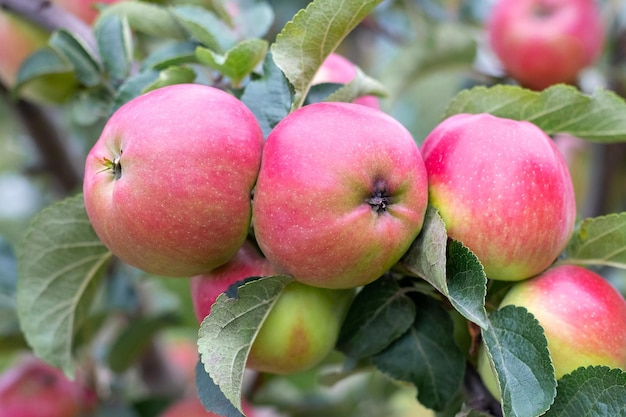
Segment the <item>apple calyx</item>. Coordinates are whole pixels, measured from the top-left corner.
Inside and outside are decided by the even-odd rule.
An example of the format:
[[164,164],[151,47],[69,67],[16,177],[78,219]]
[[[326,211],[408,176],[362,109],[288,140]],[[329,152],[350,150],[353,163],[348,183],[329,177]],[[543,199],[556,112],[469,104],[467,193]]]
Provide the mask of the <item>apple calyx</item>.
[[542,19],[550,17],[554,12],[554,7],[552,7],[552,5],[544,3],[543,1],[542,3],[538,4],[533,7],[532,12],[533,16],[539,19]]
[[122,174],[122,167],[120,162],[121,154],[120,152],[120,155],[116,156],[112,161],[107,158],[103,158],[103,163],[105,167],[104,171],[108,171],[108,170],[112,171],[113,179],[116,180],[120,179]]
[[392,202],[391,196],[387,192],[383,181],[376,181],[373,192],[367,201],[373,211],[380,215],[387,211],[387,208]]

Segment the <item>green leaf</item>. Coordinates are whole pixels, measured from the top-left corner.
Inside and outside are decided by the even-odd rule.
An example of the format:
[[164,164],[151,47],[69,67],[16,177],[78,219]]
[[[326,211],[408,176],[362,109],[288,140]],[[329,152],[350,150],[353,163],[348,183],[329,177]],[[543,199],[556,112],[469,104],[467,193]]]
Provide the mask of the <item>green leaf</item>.
[[277,37],[271,49],[277,66],[282,70],[294,89],[294,99],[292,110],[301,107],[309,90],[313,77],[327,56],[334,51],[343,40],[382,0],[345,0],[340,2],[335,0],[314,0],[304,9],[297,13],[291,21],[287,23]]
[[227,51],[225,55],[219,55],[208,49],[200,47],[195,51],[199,62],[212,68],[231,79],[234,87],[239,87],[244,78],[247,77],[264,58],[267,51],[268,45],[265,40],[255,39],[251,39],[238,44],[231,49]]
[[223,417],[240,417],[243,415],[225,396],[218,385],[216,385],[212,378],[205,370],[201,361],[198,361],[195,373],[195,380],[199,399],[207,411],[211,412]]
[[73,371],[72,352],[73,336],[87,316],[102,274],[112,255],[102,244],[95,233],[85,212],[83,196],[79,195],[61,201],[42,211],[31,223],[17,252],[18,266],[17,301],[18,315],[25,337],[36,355],[46,361],[61,368],[70,375]]
[[160,70],[172,66],[193,63],[198,63],[195,52],[198,45],[196,41],[184,41],[180,42],[175,42],[167,43],[160,47],[157,48],[144,59],[141,64],[141,70],[155,69]]
[[263,75],[259,78],[253,80],[247,84],[241,97],[242,102],[254,113],[261,127],[265,137],[267,137],[276,124],[288,114],[291,106],[292,98],[290,87],[282,71],[275,65],[271,53],[267,53],[263,67]]
[[16,310],[15,296],[17,276],[17,262],[11,245],[0,235],[0,348],[2,347],[4,337],[19,332],[19,327]]
[[79,126],[93,126],[94,124],[107,118],[109,114],[109,110],[113,99],[111,90],[103,86],[99,88],[86,89],[78,91],[74,98],[70,104],[72,120]]
[[626,105],[623,99],[613,92],[603,89],[598,89],[591,95],[585,95],[572,86],[559,85],[553,86],[540,92],[533,91],[514,86],[498,85],[490,88],[478,87],[463,91],[452,100],[446,112],[445,117],[460,113],[489,113],[499,117],[529,121],[537,125],[548,134],[567,133],[577,137],[599,142],[609,143],[626,141],[626,119],[622,116],[626,111]]
[[559,380],[557,396],[553,405],[544,417],[577,417],[582,416],[589,417],[626,416],[626,373],[622,370],[599,367],[580,368],[565,376]]
[[484,342],[501,391],[503,417],[535,417],[543,414],[551,406],[556,394],[556,383],[554,371],[547,346],[547,342],[539,322],[524,308],[510,305],[490,313],[490,327],[482,332]]
[[384,373],[396,379],[413,383],[418,389],[418,399],[423,405],[436,410],[443,410],[450,402],[455,400],[456,395],[462,384],[465,371],[465,358],[455,342],[453,335],[453,324],[449,315],[439,302],[423,294],[416,294],[415,299],[417,311],[413,325],[405,334],[390,345],[387,349],[372,357],[373,363]]
[[449,244],[444,221],[435,208],[429,205],[427,209],[422,230],[399,264],[410,272],[424,279],[449,299],[452,305],[466,318],[484,328],[488,325],[487,315],[484,307],[486,294],[486,286],[487,280],[482,266],[474,254],[459,242],[451,240]]
[[111,105],[110,114],[114,112],[125,103],[142,94],[143,91],[158,80],[160,75],[160,72],[156,70],[146,70],[129,77],[120,87]]
[[72,65],[77,79],[84,85],[90,87],[94,86],[100,83],[102,79],[101,74],[101,69],[96,57],[88,49],[81,39],[76,37],[65,29],[61,29],[54,32],[49,39],[49,45],[58,53],[63,55]]
[[584,265],[599,265],[625,269],[626,265],[626,212],[622,212],[594,218],[588,218],[581,221],[567,246],[565,259],[558,262]]
[[341,329],[337,344],[337,348],[348,356],[355,358],[364,358],[380,352],[409,329],[414,322],[416,311],[414,303],[402,290],[397,281],[391,278],[383,277],[362,288],[355,298],[351,305]]
[[238,11],[232,19],[233,26],[233,30],[237,35],[239,40],[255,38],[261,38],[265,36],[271,27],[274,21],[274,12],[271,6],[264,1],[254,0],[235,0],[229,4],[236,4]]
[[385,96],[387,95],[387,90],[380,82],[366,75],[357,67],[356,69],[357,73],[356,77],[346,85],[340,88],[326,98],[325,101],[334,102],[351,102],[357,98],[368,95]]
[[237,42],[237,38],[228,25],[217,17],[214,13],[200,6],[187,5],[173,8],[172,11],[183,27],[188,30],[192,36],[209,49],[221,53],[235,46]]
[[266,318],[281,292],[292,279],[287,276],[273,276],[248,282],[238,288],[238,298],[229,298],[227,294],[220,295],[212,307],[211,312],[203,321],[200,326],[198,344],[202,362],[206,371],[220,388],[226,397],[238,410],[242,412],[241,401],[242,379],[249,351],[259,329]]
[[127,19],[131,29],[141,33],[159,38],[169,38],[181,40],[186,40],[188,37],[187,31],[181,26],[178,20],[170,10],[162,6],[146,2],[134,1],[128,2],[119,2],[106,7],[102,12],[99,18],[101,20],[111,15],[118,15]]
[[20,89],[22,86],[30,81],[48,74],[72,73],[73,69],[72,64],[62,55],[58,53],[52,48],[41,48],[26,58],[20,67],[17,77],[16,84],[16,89]]
[[95,34],[99,51],[105,68],[113,79],[123,79],[127,77],[130,71],[133,55],[133,47],[132,36],[127,18],[122,16],[112,14],[99,19],[95,27]]
[[483,267],[476,256],[465,246],[461,243],[452,239],[448,245],[447,266],[447,282],[449,294],[449,299],[454,308],[461,313],[464,317],[473,322],[486,329],[488,326],[488,320],[487,313],[484,306],[487,290],[487,279]]
[[178,66],[172,66],[160,71],[157,79],[153,82],[143,88],[140,92],[143,94],[156,89],[167,86],[176,84],[191,83],[195,80],[196,74],[194,70],[188,67]]
[[139,358],[152,341],[154,336],[160,331],[168,326],[176,323],[175,317],[169,313],[151,317],[141,317],[133,319],[114,341],[108,353],[107,361],[111,370],[117,373],[122,373],[131,367]]

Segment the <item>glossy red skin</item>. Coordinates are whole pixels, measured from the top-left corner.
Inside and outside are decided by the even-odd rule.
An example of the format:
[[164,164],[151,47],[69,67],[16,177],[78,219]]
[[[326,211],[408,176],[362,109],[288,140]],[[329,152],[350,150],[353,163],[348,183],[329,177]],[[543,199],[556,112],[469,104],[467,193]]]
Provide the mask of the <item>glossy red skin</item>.
[[[312,80],[312,85],[324,83],[337,83],[346,84],[352,81],[356,76],[357,72],[354,64],[346,58],[336,53],[332,53],[325,59]],[[354,103],[371,107],[376,109],[380,109],[379,99],[376,96],[370,95],[355,98]]]
[[508,74],[522,85],[535,90],[540,90],[557,83],[575,83],[580,71],[594,62],[601,53],[605,38],[603,21],[596,0],[499,0],[494,7],[487,24],[490,45],[499,58]]
[[199,323],[210,313],[212,306],[220,294],[226,291],[232,284],[250,277],[271,276],[279,273],[277,268],[272,265],[267,259],[263,257],[251,243],[246,242],[237,253],[234,258],[224,265],[206,274],[195,276],[191,278],[190,285],[191,296],[196,317]]
[[6,370],[0,377],[0,417],[75,417],[79,416],[86,400],[87,392],[77,383],[68,379],[61,371],[35,358],[29,358],[15,366]]
[[[371,282],[379,277],[399,260],[422,228],[427,201],[427,180],[421,154],[409,132],[398,122],[381,111],[350,103],[314,103],[293,112],[277,125],[267,138],[254,197],[253,218],[256,239],[266,257],[301,283],[326,288],[351,288]],[[367,203],[377,186],[391,196],[392,202],[380,215]]]
[[554,267],[534,278],[515,284],[502,301],[502,306],[510,304],[526,308],[535,316],[544,329],[555,368],[557,379],[581,366],[602,365],[626,370],[626,302],[621,294],[599,275],[582,267],[570,265]]
[[450,237],[461,242],[474,252],[482,263],[489,278],[514,281],[524,279],[540,273],[553,263],[565,246],[573,231],[576,213],[574,190],[566,163],[551,139],[533,124],[495,117],[487,114],[474,115],[460,114],[447,119],[435,128],[423,142],[422,151],[428,175],[431,204],[438,209],[445,223]]
[[[98,236],[113,253],[129,264],[150,273],[166,276],[193,276],[221,266],[233,257],[245,240],[248,233],[251,213],[251,193],[259,168],[263,142],[262,132],[253,114],[243,103],[221,90],[197,84],[180,84],[158,89],[134,99],[118,109],[108,121],[99,139],[87,156],[83,189],[87,214]],[[120,179],[115,179],[111,164],[118,157],[122,172]]]
[[96,7],[99,3],[107,5],[113,4],[124,0],[52,0],[52,2],[70,12],[82,20],[86,23],[91,25],[95,21],[99,14],[97,7]]
[[[206,411],[199,399],[195,396],[188,396],[174,403],[161,413],[159,417],[221,417],[220,415]],[[242,405],[246,417],[254,417],[255,414],[251,406],[244,401]]]

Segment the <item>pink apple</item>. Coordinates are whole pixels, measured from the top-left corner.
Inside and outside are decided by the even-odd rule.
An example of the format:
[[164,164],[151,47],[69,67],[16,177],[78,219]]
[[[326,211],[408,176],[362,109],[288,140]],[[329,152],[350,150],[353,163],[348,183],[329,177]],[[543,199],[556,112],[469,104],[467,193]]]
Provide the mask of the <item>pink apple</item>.
[[[355,65],[348,59],[336,53],[332,53],[325,59],[312,80],[312,85],[324,83],[337,83],[346,84],[350,82],[356,77],[357,73]],[[364,105],[374,108],[380,109],[379,99],[376,96],[370,95],[359,97],[352,102],[354,103]]]
[[450,237],[463,243],[474,252],[482,263],[489,278],[503,280],[521,280],[537,274],[549,267],[564,248],[572,233],[576,215],[574,191],[567,165],[551,139],[536,126],[528,122],[505,119],[485,114],[474,115],[460,114],[446,119],[433,130],[424,141],[422,151],[428,175],[431,205],[437,208],[445,223]]
[[[562,265],[554,267],[531,279],[514,284],[502,301],[501,306],[514,305],[525,308],[534,315],[544,330],[557,379],[582,366],[606,366],[626,370],[626,302],[621,294],[615,289],[601,276],[587,269],[572,265]],[[479,370],[490,390],[497,394],[498,390],[495,380],[484,353],[479,359]]]
[[90,25],[95,21],[99,14],[97,5],[109,5],[125,0],[52,0],[52,2],[70,12],[85,22]]
[[194,311],[199,322],[200,322],[210,313],[212,305],[220,294],[226,291],[232,284],[250,277],[271,276],[279,273],[278,269],[259,253],[257,249],[249,242],[245,242],[233,259],[224,265],[205,274],[192,277],[190,283],[190,287]]
[[212,87],[195,84],[179,84],[158,89],[133,99],[117,110],[107,122],[100,137],[87,156],[83,189],[87,214],[98,236],[112,252],[127,263],[150,273],[166,276],[193,276],[221,266],[235,255],[245,240],[249,230],[251,211],[251,192],[258,173],[263,143],[263,135],[255,117],[243,103],[225,92]]
[[603,23],[597,0],[499,0],[492,10],[487,27],[491,47],[502,63],[507,73],[522,85],[533,89],[540,90],[557,83],[575,83],[580,71],[594,62],[602,51],[605,36]]
[[6,370],[0,376],[0,417],[78,417],[84,409],[87,399],[87,391],[77,382],[69,380],[61,371],[34,357],[29,356]]
[[[352,290],[335,290],[318,288],[292,282],[282,292],[262,326],[253,343],[246,365],[249,369],[276,374],[290,374],[311,368],[324,359],[334,347],[337,339],[342,322],[353,295]],[[278,269],[262,256],[252,244],[246,243],[232,260],[225,265],[209,273],[191,278],[191,295],[197,319],[200,323],[210,312],[213,304],[221,293],[225,292],[231,285],[250,277],[271,276],[279,273]]]
[[270,261],[302,283],[325,288],[352,288],[374,281],[397,262],[420,232],[423,223],[428,194],[426,174],[421,154],[410,133],[397,121],[381,111],[357,104],[328,102],[311,104],[291,113],[276,126],[267,138],[253,203],[253,225],[258,244]]

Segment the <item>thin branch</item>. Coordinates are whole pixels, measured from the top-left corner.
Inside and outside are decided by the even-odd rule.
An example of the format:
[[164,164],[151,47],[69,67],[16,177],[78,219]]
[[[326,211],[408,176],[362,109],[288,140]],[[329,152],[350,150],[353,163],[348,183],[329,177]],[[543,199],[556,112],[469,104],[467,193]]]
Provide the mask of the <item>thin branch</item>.
[[95,54],[97,50],[95,38],[91,27],[73,14],[58,6],[52,4],[50,0],[0,0],[0,8],[18,15],[34,23],[51,32],[63,28],[69,31],[82,40],[89,49]]

